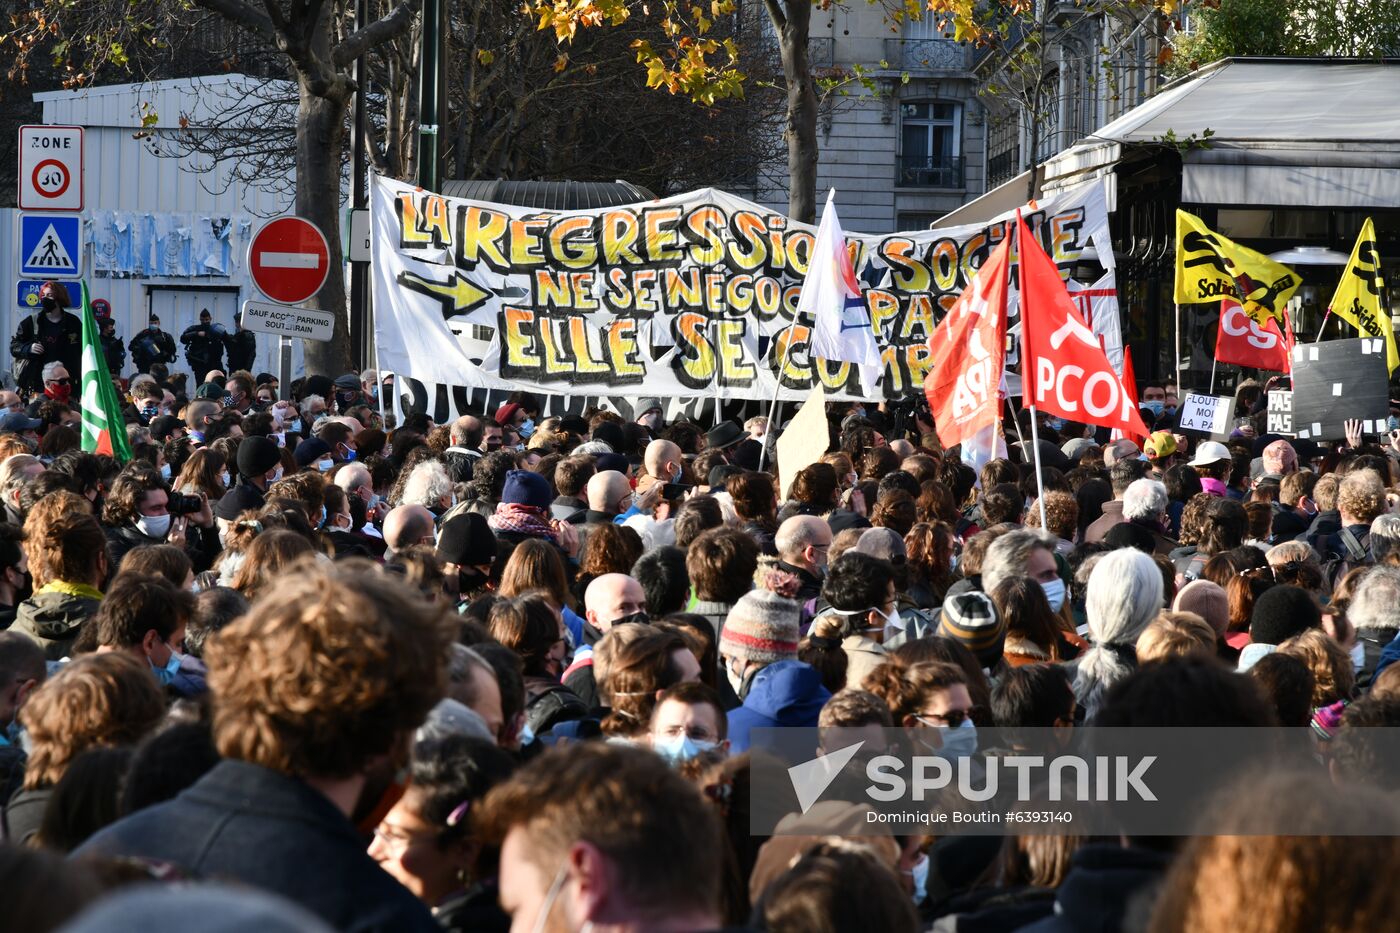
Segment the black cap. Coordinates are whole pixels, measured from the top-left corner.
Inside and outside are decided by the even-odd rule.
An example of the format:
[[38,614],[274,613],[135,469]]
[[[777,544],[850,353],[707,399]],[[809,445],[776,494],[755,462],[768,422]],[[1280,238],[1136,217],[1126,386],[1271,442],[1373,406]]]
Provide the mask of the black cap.
[[473,512],[462,512],[441,526],[435,552],[440,559],[454,564],[472,566],[492,563],[496,556],[496,540],[484,516]]
[[247,436],[240,442],[237,453],[237,463],[238,471],[242,476],[259,477],[271,470],[281,462],[280,452],[275,442],[266,436]]
[[162,441],[168,440],[175,430],[185,425],[178,417],[171,415],[162,415],[151,420],[149,427],[153,438]]

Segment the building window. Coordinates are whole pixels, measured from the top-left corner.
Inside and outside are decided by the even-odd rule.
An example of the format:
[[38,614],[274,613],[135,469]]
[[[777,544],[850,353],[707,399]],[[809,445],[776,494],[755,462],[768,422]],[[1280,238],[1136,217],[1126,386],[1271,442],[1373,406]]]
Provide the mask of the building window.
[[897,186],[908,187],[960,188],[963,184],[963,164],[960,135],[961,109],[957,103],[907,101],[900,104],[901,150]]

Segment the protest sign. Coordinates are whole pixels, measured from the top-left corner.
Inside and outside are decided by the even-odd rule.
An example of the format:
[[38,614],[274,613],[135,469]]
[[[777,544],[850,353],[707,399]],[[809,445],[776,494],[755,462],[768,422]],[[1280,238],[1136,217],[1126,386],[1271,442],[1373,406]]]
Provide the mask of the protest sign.
[[1272,390],[1268,392],[1267,407],[1267,433],[1285,435],[1294,435],[1293,402],[1293,390]]
[[[381,370],[398,373],[414,396],[456,398],[473,389],[730,399],[802,400],[816,383],[832,398],[904,398],[919,392],[931,358],[928,337],[1004,234],[999,222],[879,236],[847,234],[853,268],[882,358],[877,386],[865,386],[856,365],[811,358],[811,320],[793,322],[816,231],[739,197],[709,189],[624,207],[557,212],[448,198],[380,177],[373,186],[375,333]],[[1098,182],[1042,200],[1027,220],[1064,278],[1089,247],[1111,262],[1104,186]]]
[[1385,341],[1380,336],[1297,345],[1293,349],[1293,420],[1296,436],[1302,439],[1339,439],[1345,436],[1345,420],[1360,419],[1364,434],[1384,431],[1389,412],[1388,374]]
[[807,398],[794,417],[783,429],[776,443],[777,460],[781,481],[781,496],[784,502],[789,498],[791,486],[796,476],[803,468],[819,461],[829,444],[829,431],[825,413],[826,398],[819,383],[812,387]]
[[1191,430],[1214,434],[1228,434],[1230,430],[1229,421],[1234,402],[1233,398],[1188,393],[1181,402],[1179,427],[1184,430]]

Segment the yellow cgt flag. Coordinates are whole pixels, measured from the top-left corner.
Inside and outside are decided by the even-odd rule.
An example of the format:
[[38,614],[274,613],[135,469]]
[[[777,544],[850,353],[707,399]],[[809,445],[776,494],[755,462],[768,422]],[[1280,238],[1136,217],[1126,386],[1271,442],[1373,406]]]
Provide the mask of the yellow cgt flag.
[[1217,304],[1224,297],[1236,298],[1249,316],[1263,326],[1271,318],[1282,324],[1284,307],[1302,282],[1301,277],[1292,270],[1262,254],[1238,244],[1211,230],[1196,216],[1178,209],[1176,213],[1176,255],[1175,302],[1180,305]]
[[1368,217],[1362,227],[1350,258],[1329,308],[1330,312],[1345,320],[1363,334],[1372,337],[1385,336],[1388,368],[1392,373],[1400,364],[1400,354],[1397,350],[1394,329],[1388,309],[1382,304],[1381,293],[1383,282],[1373,223]]

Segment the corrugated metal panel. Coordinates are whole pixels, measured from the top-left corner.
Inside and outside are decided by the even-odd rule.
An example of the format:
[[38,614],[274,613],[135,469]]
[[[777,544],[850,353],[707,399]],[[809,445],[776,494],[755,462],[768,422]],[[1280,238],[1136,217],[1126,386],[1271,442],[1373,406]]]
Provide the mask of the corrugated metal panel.
[[[160,116],[159,126],[176,127],[182,114],[210,113],[244,89],[267,82],[238,75],[36,94],[34,99],[42,103],[44,123],[85,126],[85,220],[97,209],[156,213],[193,213],[199,216],[253,215],[254,223],[291,212],[290,198],[262,190],[227,185],[227,169],[202,167],[192,160],[155,155],[148,141],[133,138],[141,122],[141,102],[148,102]],[[88,277],[93,296],[110,300],[119,333],[125,341],[145,326],[151,300],[167,310],[162,326],[176,335],[195,320],[199,305],[209,306],[230,330],[232,309],[256,295],[241,256],[230,276],[168,279]],[[21,315],[15,298],[18,276],[17,211],[0,210],[0,321],[6,348]],[[258,370],[275,371],[277,342],[273,336],[258,335]],[[301,368],[301,341],[294,341],[294,370]],[[175,285],[184,290],[179,294],[153,289],[149,285]],[[237,289],[232,293],[215,290],[227,286]],[[168,319],[174,309],[181,319]]]
[[512,205],[543,210],[578,210],[604,208],[654,200],[656,196],[647,189],[629,182],[619,181],[610,183],[561,181],[449,180],[442,184],[442,193],[447,196]]

